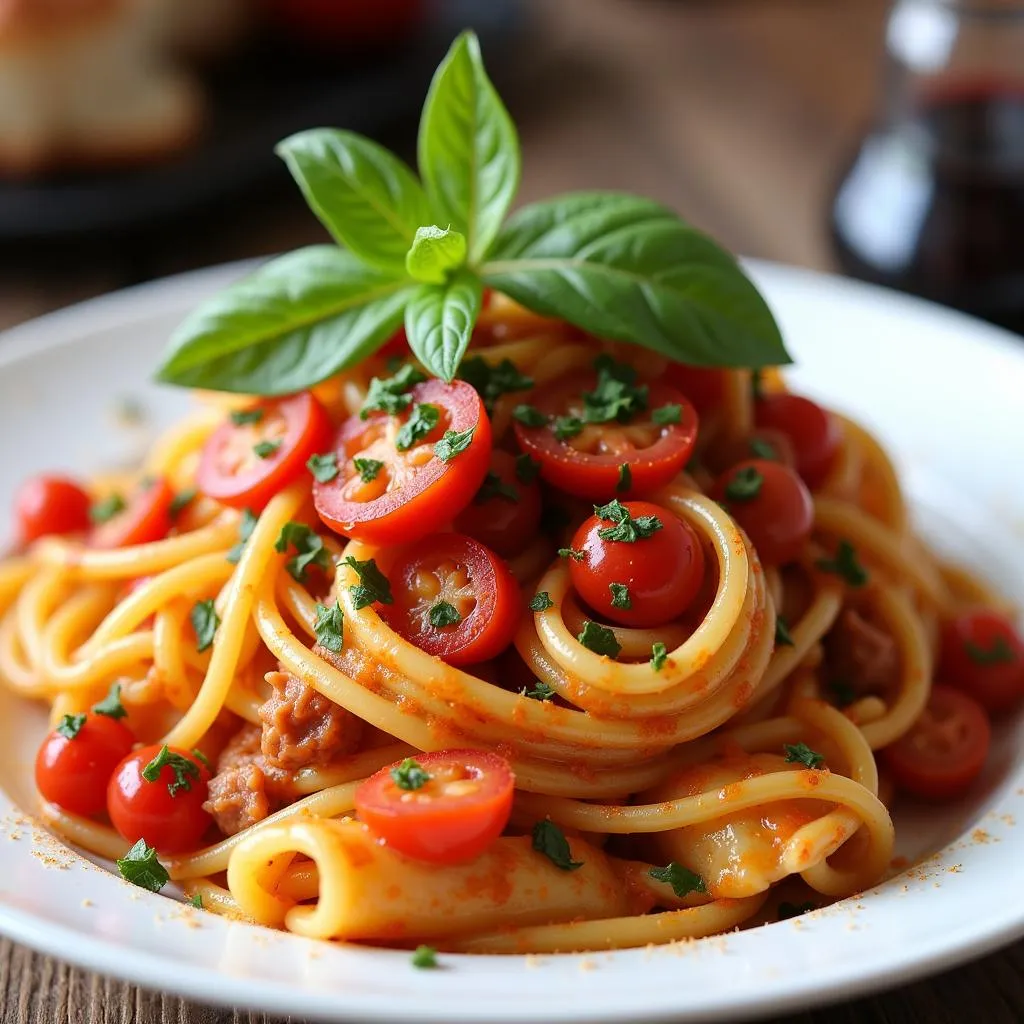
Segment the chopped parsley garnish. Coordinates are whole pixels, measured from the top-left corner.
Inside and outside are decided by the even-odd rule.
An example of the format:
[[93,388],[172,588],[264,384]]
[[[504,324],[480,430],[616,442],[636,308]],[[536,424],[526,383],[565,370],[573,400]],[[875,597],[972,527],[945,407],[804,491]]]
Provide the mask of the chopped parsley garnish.
[[56,732],[67,739],[72,740],[76,738],[86,721],[87,716],[83,713],[77,714],[64,714],[56,728]]
[[534,595],[529,604],[530,611],[538,612],[542,612],[554,606],[554,604],[547,591],[540,591]]
[[298,582],[305,582],[307,570],[314,565],[327,572],[331,566],[331,557],[322,537],[304,523],[288,521],[282,527],[274,546],[277,552],[284,553],[291,547],[295,549],[296,554],[286,562],[285,567],[289,574]]
[[839,708],[845,708],[856,701],[857,695],[855,689],[850,683],[844,680],[839,679],[827,681],[825,688],[830,696],[832,703]]
[[247,508],[242,510],[238,530],[239,540],[230,550],[227,556],[227,561],[232,564],[237,564],[240,560],[245,545],[258,523],[258,517]]
[[453,430],[447,430],[439,441],[434,444],[433,450],[435,455],[444,462],[448,462],[467,449],[472,442],[476,427],[474,425],[461,432]]
[[585,620],[582,629],[577,638],[580,643],[595,653],[615,658],[621,652],[621,646],[618,642],[613,631],[590,620]]
[[763,460],[774,461],[779,461],[779,455],[774,445],[762,438],[754,437],[749,440],[749,449],[752,455]]
[[384,604],[393,604],[393,598],[389,581],[379,569],[374,559],[360,561],[349,555],[343,559],[343,563],[355,570],[360,582],[350,587],[354,605],[357,610],[364,608],[376,602]]
[[793,646],[794,642],[790,633],[785,619],[779,614],[776,619],[775,636],[775,643],[776,647],[783,646]]
[[816,565],[820,570],[840,576],[844,581],[852,587],[857,588],[864,586],[868,581],[869,575],[866,569],[861,565],[853,546],[848,540],[842,540],[839,544],[833,559],[824,558],[817,560]]
[[512,414],[515,419],[526,426],[535,428],[545,426],[548,421],[546,416],[533,406],[526,404],[520,404],[515,407]]
[[637,374],[634,368],[626,364],[618,363],[605,353],[593,362],[599,376],[594,391],[583,393],[584,409],[583,418],[587,423],[627,422],[637,413],[647,410],[648,400],[648,386],[635,384]]
[[273,440],[262,440],[253,446],[253,451],[256,456],[261,459],[267,459],[276,453],[281,447],[283,442],[281,438]]
[[964,650],[972,662],[981,666],[1013,663],[1017,660],[1015,652],[1005,637],[995,635],[987,649],[970,641],[964,641]]
[[384,467],[384,462],[369,458],[356,457],[353,461],[353,465],[363,483],[370,483],[374,481]]
[[633,543],[639,540],[648,538],[663,527],[662,521],[655,515],[642,516],[635,519],[631,517],[628,509],[614,498],[610,503],[603,506],[594,506],[594,514],[601,520],[613,523],[613,526],[604,528],[598,531],[598,535],[601,539],[618,542]]
[[434,604],[430,609],[428,615],[429,621],[432,626],[439,629],[457,625],[462,622],[462,616],[452,604],[443,600]]
[[124,499],[119,493],[112,493],[105,498],[92,504],[89,510],[89,518],[91,522],[98,525],[107,523],[127,507]]
[[258,406],[253,408],[233,410],[229,413],[231,422],[236,426],[240,426],[260,423],[264,417],[264,410]]
[[664,867],[652,867],[649,872],[649,876],[656,881],[669,884],[677,897],[681,899],[692,893],[706,894],[707,890],[703,877],[673,861]]
[[407,791],[414,791],[424,787],[433,777],[413,758],[407,758],[390,770],[390,776],[398,788]]
[[319,603],[315,605],[316,616],[314,631],[317,643],[323,648],[335,654],[340,653],[343,648],[343,613],[338,602],[331,606],[326,606]]
[[632,486],[632,473],[629,463],[623,463],[619,465],[618,475],[618,480],[616,486],[616,491],[620,493],[626,493]]
[[329,452],[322,454],[314,454],[306,461],[306,466],[317,482],[326,483],[336,478],[339,472],[336,452]]
[[412,954],[411,959],[412,966],[419,969],[433,969],[438,967],[437,954],[435,948],[422,944],[416,947]]
[[157,858],[155,848],[148,846],[144,839],[139,839],[123,858],[117,859],[116,864],[122,878],[131,883],[155,893],[160,891],[169,880],[169,874]]
[[496,498],[500,498],[512,503],[517,503],[520,497],[519,492],[515,487],[505,483],[498,474],[492,471],[488,471],[481,486],[474,499],[474,503],[481,504]]
[[192,782],[201,778],[200,767],[192,760],[171,750],[165,743],[157,754],[142,770],[142,778],[149,783],[158,782],[163,767],[169,767],[174,777],[167,785],[168,791],[172,798],[177,796],[178,792],[191,790]]
[[817,909],[815,904],[810,901],[797,904],[787,901],[778,904],[777,917],[779,921],[785,921],[802,915]]
[[755,466],[747,466],[735,471],[725,488],[725,497],[732,501],[744,502],[753,500],[760,494],[763,483],[764,477]]
[[667,404],[653,410],[651,416],[652,422],[658,425],[669,425],[681,423],[682,413],[682,406],[677,403],[667,403]]
[[106,697],[91,708],[94,713],[106,716],[116,720],[127,716],[127,712],[120,699],[121,689],[121,683],[113,683],[110,688]]
[[532,846],[534,850],[546,856],[555,866],[564,871],[573,871],[583,866],[583,862],[572,861],[571,849],[563,831],[549,819],[542,819],[533,826],[532,833]]
[[360,412],[360,417],[365,420],[372,412],[379,411],[392,415],[397,415],[405,410],[412,402],[412,397],[406,393],[416,385],[426,380],[425,376],[411,364],[405,364],[390,378],[373,378],[370,382],[366,398]]
[[790,744],[784,745],[786,763],[799,763],[810,769],[818,769],[824,764],[825,760],[824,756],[814,751],[802,742],[794,745]]
[[496,400],[504,394],[530,389],[535,382],[531,378],[521,373],[514,363],[504,358],[498,365],[492,366],[479,356],[474,356],[464,360],[459,367],[459,377],[469,383],[481,396],[486,407],[491,410]]
[[667,650],[666,645],[662,642],[654,642],[652,645],[652,654],[650,660],[651,665],[654,671],[660,671],[663,667],[667,659]]
[[566,416],[559,416],[555,418],[552,424],[552,429],[557,439],[561,441],[566,441],[578,435],[583,431],[584,421],[576,416]]
[[437,406],[427,403],[420,403],[414,407],[408,419],[399,430],[395,440],[396,448],[400,451],[407,451],[430,434],[440,421],[440,411]]
[[751,372],[751,391],[755,401],[762,398],[764,394],[763,383],[763,371],[756,369]]
[[190,612],[190,619],[196,639],[196,646],[197,652],[202,653],[212,646],[217,629],[221,621],[215,609],[215,605],[212,599],[196,602]]
[[515,473],[518,480],[526,486],[536,480],[541,468],[539,463],[530,456],[526,454],[522,454],[516,457],[515,464]]
[[177,518],[180,514],[196,497],[198,493],[197,489],[193,488],[188,488],[177,493],[172,500],[169,506],[168,511],[172,520]]
[[548,684],[542,681],[537,681],[533,687],[529,689],[523,688],[520,693],[526,697],[540,701],[548,701],[554,698],[556,691]]
[[576,561],[582,561],[585,557],[585,551],[576,549],[569,547],[562,547],[557,550],[558,556],[564,558],[570,558]]
[[190,900],[190,905],[196,909],[203,909],[202,897],[201,893],[195,893]]
[[611,602],[612,607],[623,609],[629,609],[632,607],[630,594],[627,586],[620,583],[613,582],[608,585],[612,595]]

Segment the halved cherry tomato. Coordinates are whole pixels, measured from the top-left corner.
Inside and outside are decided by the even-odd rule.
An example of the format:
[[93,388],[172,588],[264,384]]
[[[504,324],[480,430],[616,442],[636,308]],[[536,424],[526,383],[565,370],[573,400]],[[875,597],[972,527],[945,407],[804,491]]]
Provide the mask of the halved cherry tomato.
[[724,401],[725,391],[726,371],[721,369],[700,367],[674,362],[669,364],[665,372],[665,378],[668,383],[686,396],[701,417],[720,407]]
[[38,752],[35,764],[35,779],[38,790],[44,798],[70,813],[82,816],[94,816],[105,808],[108,782],[118,764],[132,749],[134,738],[130,730],[120,720],[90,712],[72,739],[55,730],[48,734]]
[[950,687],[938,685],[934,687],[924,711],[909,732],[883,751],[883,757],[898,786],[910,794],[927,799],[952,799],[966,792],[981,772],[990,746],[991,730],[988,718],[980,705],[965,694]]
[[89,513],[91,500],[83,488],[69,478],[53,475],[39,475],[25,480],[17,491],[15,499],[15,511],[21,543],[28,543],[46,535],[75,533],[87,530],[90,525]]
[[[584,418],[584,393],[594,391],[596,377],[580,373],[563,378],[535,392],[529,403],[552,422],[535,428],[517,421],[514,428],[521,449],[540,461],[542,478],[566,492],[594,500],[607,500],[614,496],[641,495],[671,481],[689,460],[697,436],[698,420],[694,408],[681,393],[660,383],[650,384],[646,411],[635,414],[626,422],[586,422],[576,435],[560,440],[554,430],[560,417]],[[654,411],[670,406],[679,406],[679,421],[659,425],[652,418]]]
[[812,529],[814,516],[813,501],[805,485],[794,470],[779,463],[765,460],[749,460],[737,464],[717,479],[711,490],[711,496],[723,506],[748,535],[762,562],[767,565],[781,565],[793,560],[799,555]]
[[203,807],[208,795],[209,770],[201,758],[173,747],[168,750],[170,762],[159,768],[153,781],[149,781],[144,774],[148,766],[161,756],[163,749],[160,745],[151,745],[135,751],[123,759],[111,775],[107,789],[107,809],[112,823],[121,836],[132,844],[141,838],[161,852],[177,853],[195,850],[212,820]]
[[[407,761],[381,770],[363,782],[356,791],[355,802],[359,818],[396,851],[419,860],[448,865],[466,862],[478,856],[500,836],[510,817],[515,779],[509,763],[499,755],[479,750],[449,750],[417,755],[410,766]],[[424,780],[419,772],[424,772],[430,777]]]
[[143,480],[128,500],[124,509],[105,522],[94,527],[89,537],[89,544],[94,547],[106,549],[138,545],[159,540],[165,537],[172,527],[171,509],[175,498],[175,493],[165,478]]
[[842,441],[841,427],[836,417],[813,401],[802,396],[786,393],[774,393],[761,396],[755,402],[754,413],[757,426],[777,430],[786,435],[792,444],[797,471],[812,490],[823,482],[834,462]]
[[1024,698],[1024,642],[1010,621],[995,611],[979,609],[958,616],[944,625],[942,632],[940,675],[943,682],[973,696],[990,714],[1008,711]]
[[392,628],[421,649],[453,665],[466,665],[488,660],[501,652],[511,641],[520,619],[520,599],[518,585],[503,560],[475,539],[456,533],[441,533],[404,547],[388,573],[394,598],[394,604],[380,606],[380,613]]
[[628,626],[653,627],[676,619],[692,604],[704,579],[705,558],[695,531],[668,509],[648,502],[632,501],[623,504],[632,519],[653,515],[663,525],[649,536],[632,541],[601,538],[600,533],[615,527],[613,522],[595,515],[585,521],[574,536],[572,547],[585,553],[583,560],[569,559],[569,566],[572,582],[579,595],[593,610],[609,620]]
[[[491,451],[491,426],[479,395],[469,384],[459,381],[448,384],[434,378],[412,388],[410,405],[397,417],[374,411],[364,419],[355,414],[341,425],[333,444],[340,473],[331,481],[314,483],[314,505],[322,521],[337,533],[371,543],[384,545],[405,542],[427,535],[447,524],[469,503],[485,477]],[[396,442],[401,428],[420,405],[432,406],[439,414],[437,424],[405,451],[399,451]],[[434,453],[434,446],[448,430],[461,433],[474,429],[469,446],[445,462]]]
[[229,506],[260,511],[273,496],[305,472],[305,465],[310,456],[326,451],[329,446],[332,428],[328,415],[319,401],[308,391],[281,399],[263,401],[247,409],[238,411],[211,434],[203,448],[197,471],[197,483],[202,493]]
[[[540,489],[534,478],[535,466],[531,461],[523,474],[517,459],[508,452],[496,450],[491,453],[490,467],[481,488],[473,499],[456,518],[454,524],[455,529],[480,541],[501,555],[512,556],[521,553],[525,546],[536,537],[541,517],[542,505]],[[522,475],[528,479],[523,483]]]
[[777,461],[786,466],[795,467],[795,458],[792,445],[787,435],[777,430],[766,428],[757,428],[742,437],[718,437],[702,455],[702,462],[713,473],[721,473],[738,463],[752,459],[764,459],[768,461]]

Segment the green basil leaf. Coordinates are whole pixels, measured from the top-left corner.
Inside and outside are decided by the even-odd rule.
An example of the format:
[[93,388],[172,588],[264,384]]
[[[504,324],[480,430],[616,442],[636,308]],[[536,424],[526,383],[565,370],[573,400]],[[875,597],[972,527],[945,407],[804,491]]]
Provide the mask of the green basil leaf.
[[426,195],[411,169],[390,151],[370,140],[352,132],[334,129],[320,128],[301,132],[281,141],[274,150],[285,162],[312,210],[337,241],[363,260],[397,276],[404,276],[406,254],[413,243],[418,227],[431,219]]
[[460,270],[444,285],[423,284],[414,292],[407,305],[405,317],[405,329],[409,344],[416,357],[430,373],[449,382],[454,378],[470,340],[473,328],[481,308],[482,288],[480,280],[468,270]]
[[409,274],[418,281],[440,284],[445,282],[450,271],[454,270],[463,265],[466,258],[466,240],[464,235],[449,228],[443,229],[436,226],[419,227],[406,259],[406,267]]
[[602,338],[636,343],[693,365],[757,367],[791,362],[778,328],[764,299],[731,255],[656,202],[617,193],[591,192],[566,195],[526,207],[513,216],[496,241],[490,261],[479,270],[485,283],[540,314],[561,317]]
[[497,235],[517,190],[521,171],[521,155],[516,128],[484,68],[477,36],[466,31],[457,38],[435,74],[423,108],[418,139],[418,160],[420,173],[436,218],[466,235],[470,262],[477,262],[483,258]]
[[288,394],[303,390],[371,355],[399,326],[412,288],[365,264],[351,253],[326,244],[301,249],[270,262],[200,306],[176,331],[157,376],[160,381],[184,386],[262,395]]

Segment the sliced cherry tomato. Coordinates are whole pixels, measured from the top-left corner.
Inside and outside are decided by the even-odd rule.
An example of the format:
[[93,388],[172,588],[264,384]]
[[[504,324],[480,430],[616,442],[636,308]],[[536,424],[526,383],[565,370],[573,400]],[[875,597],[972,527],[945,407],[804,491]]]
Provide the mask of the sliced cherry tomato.
[[[208,796],[209,769],[201,758],[177,748],[164,749],[161,745],[151,745],[135,751],[121,761],[110,778],[107,790],[107,809],[112,823],[121,836],[132,844],[141,838],[161,852],[172,853],[188,852],[197,848],[212,819],[202,807]],[[152,781],[146,777],[147,769],[154,775]]]
[[617,527],[614,521],[594,515],[581,524],[574,537],[571,547],[584,553],[584,558],[568,560],[572,582],[579,595],[595,612],[616,623],[644,628],[656,626],[678,618],[692,603],[700,590],[705,570],[704,554],[695,531],[666,508],[648,502],[630,501],[623,504],[633,521],[653,515],[662,525],[658,530],[632,541],[608,539],[607,533]]
[[[579,373],[563,378],[535,392],[528,403],[550,422],[532,427],[517,420],[514,427],[520,448],[540,462],[542,478],[566,492],[593,500],[607,500],[614,496],[642,495],[669,482],[684,468],[692,452],[697,435],[698,419],[692,404],[679,392],[658,382],[649,385],[645,411],[637,413],[627,421],[585,422],[577,432],[560,440],[555,431],[568,420],[584,418],[584,394],[594,392],[596,376]],[[678,407],[678,422],[658,423],[653,417],[657,411],[667,407]]]
[[934,686],[924,711],[909,732],[883,751],[883,757],[898,786],[910,794],[927,799],[951,799],[966,792],[981,772],[990,746],[991,728],[985,712],[977,702],[963,693],[950,687]]
[[794,470],[779,463],[765,460],[749,460],[737,464],[717,479],[711,490],[711,496],[725,507],[749,537],[762,562],[767,565],[782,565],[795,559],[800,553],[812,529],[814,516],[813,500],[805,485]]
[[503,560],[475,539],[456,533],[441,533],[404,547],[388,573],[394,598],[394,604],[380,606],[380,613],[391,627],[416,646],[450,664],[459,666],[485,661],[499,654],[511,641],[518,624],[520,613],[520,597],[517,583]]
[[173,519],[171,512],[175,494],[168,481],[163,478],[143,480],[122,509],[105,522],[94,527],[89,537],[90,546],[106,549],[133,546],[160,540],[171,530]]
[[358,787],[354,798],[359,818],[391,847],[404,855],[428,862],[448,865],[470,861],[484,851],[500,836],[511,814],[515,778],[507,760],[495,754],[478,750],[449,750],[423,754],[377,772]]
[[812,490],[823,482],[834,462],[842,441],[842,430],[836,417],[813,401],[802,396],[786,393],[774,393],[761,396],[755,403],[755,420],[758,427],[774,429],[786,435],[792,444],[797,471]]
[[[332,481],[314,483],[314,504],[322,521],[337,533],[374,544],[384,545],[405,542],[427,535],[447,524],[468,504],[484,480],[491,452],[491,426],[478,393],[468,384],[457,380],[450,385],[434,378],[412,388],[410,405],[397,417],[374,411],[364,419],[355,414],[342,425],[334,441],[339,473]],[[403,452],[396,447],[401,430],[419,406],[430,406],[439,413],[436,425]],[[445,461],[435,454],[434,446],[448,430],[460,434],[473,429],[470,445]]]
[[210,435],[202,451],[197,472],[197,483],[202,493],[229,506],[261,511],[273,496],[305,472],[305,465],[310,456],[325,452],[330,444],[332,429],[328,415],[319,401],[308,391],[282,399],[263,401],[249,408],[237,411]]
[[747,435],[737,438],[720,437],[702,454],[702,461],[712,473],[721,473],[738,463],[752,459],[762,459],[779,462],[786,466],[795,467],[793,448],[788,436],[777,430],[766,428],[756,428]]
[[668,383],[682,393],[693,405],[699,416],[703,417],[721,406],[724,401],[725,393],[726,371],[715,368],[700,367],[679,363],[670,363],[665,373],[665,378]]
[[946,623],[942,631],[940,674],[943,682],[971,695],[991,713],[1001,713],[1011,709],[1024,698],[1024,642],[1007,617],[990,610],[980,609],[965,613]]
[[132,749],[134,738],[130,730],[120,721],[105,715],[89,713],[72,738],[55,729],[43,741],[34,764],[37,789],[44,798],[70,813],[82,816],[94,816],[105,808],[108,782],[118,764]]
[[15,510],[20,540],[25,544],[46,535],[76,533],[86,531],[90,525],[89,515],[91,499],[84,489],[71,479],[53,475],[42,475],[28,478],[18,489],[15,499]]
[[[536,537],[541,517],[542,505],[540,486],[535,482],[536,466],[532,461],[519,463],[513,455],[496,449],[491,456],[490,467],[483,484],[471,503],[457,516],[454,523],[455,529],[478,540],[500,554],[509,557],[521,553],[528,543]],[[529,456],[519,456],[524,460],[529,460]]]

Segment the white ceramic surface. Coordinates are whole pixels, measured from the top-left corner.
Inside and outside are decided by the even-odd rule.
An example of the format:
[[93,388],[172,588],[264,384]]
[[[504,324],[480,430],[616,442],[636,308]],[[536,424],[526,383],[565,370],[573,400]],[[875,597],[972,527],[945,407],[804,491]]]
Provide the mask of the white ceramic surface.
[[[0,692],[0,933],[86,967],[199,999],[303,1017],[366,1022],[437,1022],[733,1020],[846,997],[935,971],[1024,935],[1024,722],[1002,726],[987,773],[970,800],[937,811],[904,810],[897,816],[901,852],[913,857],[939,851],[917,867],[852,900],[792,921],[675,947],[559,957],[444,958],[440,971],[414,971],[406,953],[316,943],[216,918],[130,886],[61,846],[17,808],[32,808],[31,764],[44,721],[42,712]],[[754,267],[800,363],[792,373],[793,384],[858,417],[896,451],[924,531],[944,552],[981,565],[994,581],[1024,604],[1024,343],[969,319],[891,293],[805,272],[755,263]],[[154,429],[185,408],[188,396],[146,382],[164,338],[190,306],[241,272],[236,265],[132,289],[50,316],[0,337],[0,517],[18,480],[44,466],[83,472],[136,458]],[[146,423],[127,430],[115,411],[128,398],[142,405]]]

